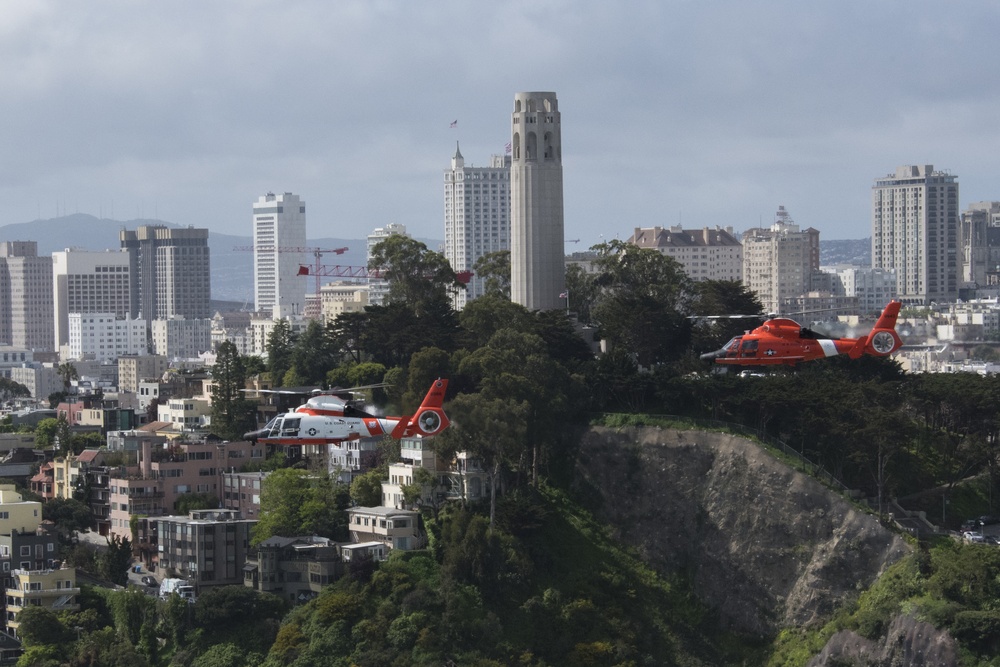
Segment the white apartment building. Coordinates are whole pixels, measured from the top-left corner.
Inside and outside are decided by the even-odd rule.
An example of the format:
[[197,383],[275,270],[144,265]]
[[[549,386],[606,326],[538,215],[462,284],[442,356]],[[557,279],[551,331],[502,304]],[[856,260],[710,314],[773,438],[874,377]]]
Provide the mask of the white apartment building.
[[321,321],[325,323],[333,322],[340,314],[352,312],[362,312],[369,303],[369,287],[361,285],[342,282],[337,282],[322,286],[320,290],[320,309]]
[[66,345],[69,341],[69,313],[112,313],[117,317],[124,318],[131,312],[132,278],[128,253],[121,251],[104,251],[100,252],[74,249],[52,252],[53,290],[53,299],[56,347]]
[[[391,223],[383,227],[374,229],[367,237],[366,265],[371,260],[373,248],[380,242],[393,235],[398,235],[408,236],[405,225],[397,223]],[[388,293],[389,286],[388,281],[382,278],[369,276],[368,282],[369,294],[369,304],[374,305],[382,305]]]
[[53,289],[52,257],[38,257],[36,241],[6,241],[0,243],[0,344],[40,351],[54,351]]
[[654,249],[678,262],[688,277],[695,281],[714,280],[739,281],[743,276],[743,246],[735,236],[731,227],[723,229],[718,227],[686,230],[679,226],[663,227],[656,226],[651,228],[635,228],[628,242],[642,248]]
[[898,297],[906,304],[921,305],[951,302],[957,298],[959,281],[961,275],[959,241],[959,190],[957,176],[941,171],[935,171],[933,165],[899,166],[895,173],[876,179],[872,189],[872,267],[895,270]]
[[194,397],[190,398],[170,398],[162,405],[157,405],[157,421],[171,423],[178,432],[203,430],[210,426],[211,420],[211,401],[207,398]]
[[779,206],[776,216],[776,222],[769,228],[752,228],[743,233],[743,281],[747,288],[756,293],[766,311],[781,314],[783,301],[804,295],[810,291],[812,273],[819,270],[819,231],[812,228],[801,230],[792,220],[784,206]]
[[142,355],[148,353],[147,332],[147,322],[142,319],[119,318],[113,313],[70,313],[68,319],[69,329],[68,358],[73,360],[92,359],[107,363],[115,361],[121,355]]
[[[510,186],[511,156],[492,155],[488,167],[467,166],[457,144],[450,168],[444,172],[444,190],[445,256],[455,272],[472,272],[476,261],[488,253],[510,250]],[[453,297],[453,307],[460,311],[467,302],[483,295],[485,291],[485,281],[475,274],[464,290],[458,290]]]
[[187,319],[178,316],[163,320],[154,320],[151,327],[153,348],[154,353],[170,359],[193,359],[205,352],[211,350],[211,319]]
[[889,302],[896,298],[896,281],[894,272],[883,269],[873,269],[854,267],[846,267],[836,271],[837,282],[842,290],[835,293],[858,298],[858,314],[876,314],[881,312]]
[[306,302],[307,280],[299,275],[299,266],[305,263],[306,237],[306,203],[292,193],[276,194],[269,192],[253,204],[254,283],[255,307],[256,312],[269,312],[276,318],[304,312]]

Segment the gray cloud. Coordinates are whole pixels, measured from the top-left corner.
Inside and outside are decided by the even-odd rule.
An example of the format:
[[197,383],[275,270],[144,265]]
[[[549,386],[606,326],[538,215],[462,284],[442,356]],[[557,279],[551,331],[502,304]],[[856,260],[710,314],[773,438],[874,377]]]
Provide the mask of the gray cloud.
[[442,237],[441,175],[459,140],[466,160],[482,165],[507,142],[513,93],[523,90],[554,90],[559,95],[563,126],[567,236],[589,245],[613,228],[626,237],[636,225],[666,224],[750,226],[769,222],[779,203],[787,206],[798,223],[817,227],[827,239],[869,235],[869,190],[873,179],[908,163],[930,163],[959,175],[963,203],[1000,197],[995,180],[997,71],[989,58],[999,10],[988,4],[743,2],[581,1],[466,3],[271,1],[142,3],[123,0],[91,3],[5,3],[0,35],[0,110],[6,126],[0,144],[1,224],[78,211],[124,219],[145,215],[230,233],[248,233],[250,203],[266,190],[294,191],[308,201],[310,236],[359,237],[388,222],[404,222],[417,236]]

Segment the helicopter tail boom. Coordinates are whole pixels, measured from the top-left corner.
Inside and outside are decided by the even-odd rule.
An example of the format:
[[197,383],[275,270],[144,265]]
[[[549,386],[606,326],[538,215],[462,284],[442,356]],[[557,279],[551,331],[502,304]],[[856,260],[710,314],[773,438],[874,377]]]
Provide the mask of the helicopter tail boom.
[[396,439],[409,436],[418,435],[426,437],[436,435],[443,431],[451,423],[442,408],[448,380],[439,378],[431,386],[417,411],[412,416],[401,418],[390,435]]

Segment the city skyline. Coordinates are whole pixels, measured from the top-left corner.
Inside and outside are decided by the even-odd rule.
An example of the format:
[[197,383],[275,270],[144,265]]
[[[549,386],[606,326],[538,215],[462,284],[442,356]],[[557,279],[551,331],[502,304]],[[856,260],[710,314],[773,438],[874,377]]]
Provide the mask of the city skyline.
[[[827,240],[869,236],[871,181],[902,164],[933,164],[962,178],[962,210],[972,202],[1000,199],[993,113],[997,72],[983,65],[974,44],[987,44],[1000,20],[1000,8],[986,5],[886,4],[851,2],[822,6],[773,1],[762,5],[635,2],[612,6],[594,2],[473,5],[445,2],[426,7],[392,0],[381,4],[258,3],[234,13],[228,7],[182,2],[166,6],[59,6],[43,2],[11,7],[5,15],[2,78],[8,92],[0,106],[8,123],[0,190],[7,201],[0,225],[79,212],[122,220],[149,218],[231,234],[244,233],[252,217],[247,202],[262,191],[297,192],[310,202],[310,226],[316,237],[364,238],[369,229],[403,223],[415,237],[442,238],[440,169],[459,142],[478,168],[510,142],[510,96],[521,90],[555,90],[573,118],[564,128],[565,234],[588,248],[612,230],[625,238],[635,226],[728,227],[740,230],[769,223],[776,205],[788,206],[800,224],[818,229]],[[535,59],[501,57],[520,42],[537,45]],[[261,25],[282,36],[260,49]],[[260,95],[277,86],[282,95]]]

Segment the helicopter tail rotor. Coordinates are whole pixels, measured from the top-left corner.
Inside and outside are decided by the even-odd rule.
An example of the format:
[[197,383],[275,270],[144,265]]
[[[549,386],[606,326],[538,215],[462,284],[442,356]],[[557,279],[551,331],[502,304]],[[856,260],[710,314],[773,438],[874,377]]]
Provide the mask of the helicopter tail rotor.
[[901,305],[900,301],[892,301],[885,308],[871,331],[865,336],[860,337],[848,353],[850,358],[857,359],[863,354],[867,354],[875,356],[887,356],[902,347],[902,342],[895,329],[896,324]]

